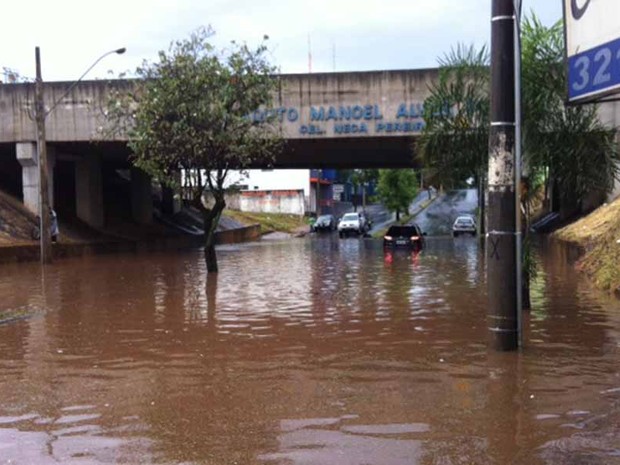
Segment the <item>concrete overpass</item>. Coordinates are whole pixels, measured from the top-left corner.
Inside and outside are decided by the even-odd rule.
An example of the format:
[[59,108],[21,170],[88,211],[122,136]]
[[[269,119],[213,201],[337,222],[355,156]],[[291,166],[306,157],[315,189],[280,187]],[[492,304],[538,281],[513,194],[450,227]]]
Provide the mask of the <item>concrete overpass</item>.
[[[275,159],[275,168],[327,168],[404,167],[413,165],[412,142],[423,128],[422,109],[430,85],[436,77],[437,69],[281,75],[272,108],[258,111],[251,116],[258,120],[273,112],[279,119],[287,142],[286,150]],[[46,121],[50,176],[50,197],[57,207],[62,206],[90,225],[100,228],[105,223],[104,208],[107,182],[114,171],[127,169],[131,180],[131,202],[133,219],[147,223],[152,217],[150,180],[142,172],[129,168],[126,136],[122,134],[102,141],[100,128],[105,127],[105,109],[111,91],[130,89],[133,82],[120,80],[106,81],[82,81],[66,95],[70,82],[45,82],[45,105],[48,109],[56,102],[60,101]],[[34,111],[34,85],[29,83],[0,85],[0,185],[22,198],[26,206],[38,213],[38,176]]]
[[[288,148],[276,161],[276,167],[381,167],[411,165],[411,151],[402,149],[423,127],[422,110],[429,86],[436,79],[437,69],[418,70],[281,75],[272,109],[256,111],[252,118],[263,119],[267,113],[273,113],[280,118],[285,137],[289,141]],[[131,88],[131,81],[85,81],[78,84],[67,96],[63,98],[71,82],[46,82],[44,91],[47,108],[62,98],[55,110],[49,115],[46,122],[47,140],[51,145],[74,151],[81,145],[101,138],[97,128],[105,125],[104,111],[110,91]],[[7,84],[0,86],[0,143],[17,143],[36,140],[35,125],[32,118],[34,93],[33,84]],[[121,135],[107,142],[106,157],[126,157],[125,137]]]

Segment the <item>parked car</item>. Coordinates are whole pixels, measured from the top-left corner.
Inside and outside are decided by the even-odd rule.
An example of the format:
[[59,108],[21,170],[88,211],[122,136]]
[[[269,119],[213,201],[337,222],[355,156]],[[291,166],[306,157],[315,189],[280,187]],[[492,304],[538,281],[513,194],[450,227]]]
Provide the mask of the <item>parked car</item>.
[[350,212],[352,213],[347,213],[343,216],[338,224],[338,228],[339,236],[342,237],[350,233],[354,233],[358,235],[363,235],[367,230],[367,225],[365,217],[361,214],[357,212]]
[[333,215],[328,214],[326,215],[322,215],[318,217],[311,227],[311,230],[315,232],[324,231],[332,231],[336,230],[337,224],[336,226],[336,221]]
[[414,223],[406,225],[394,225],[389,228],[384,237],[383,244],[385,248],[401,247],[412,248],[419,251],[423,248],[425,243],[424,234],[418,225]]
[[477,232],[475,220],[470,216],[460,216],[456,218],[452,229],[453,233],[453,236],[456,237],[462,234],[470,234],[475,236]]

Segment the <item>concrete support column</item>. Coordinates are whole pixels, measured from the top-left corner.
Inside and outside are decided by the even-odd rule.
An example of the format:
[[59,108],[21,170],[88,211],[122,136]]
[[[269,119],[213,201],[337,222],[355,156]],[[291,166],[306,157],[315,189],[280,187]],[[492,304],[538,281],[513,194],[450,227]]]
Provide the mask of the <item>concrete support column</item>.
[[131,174],[131,195],[132,217],[137,223],[144,224],[148,224],[152,223],[153,215],[153,207],[152,194],[151,177],[143,171],[137,168],[132,167],[130,172]]
[[103,194],[101,157],[93,154],[89,154],[75,163],[76,208],[78,218],[94,228],[100,228],[104,226]]
[[[171,187],[162,186],[162,213],[169,215],[173,215],[181,211],[182,206],[182,202],[179,194],[175,192]],[[176,175],[179,186],[181,183],[181,176],[180,172]]]
[[23,200],[25,207],[35,214],[39,214],[39,184],[38,161],[36,143],[28,142],[16,143],[16,155],[19,162],[22,167],[22,182]]
[[[16,144],[16,155],[19,162],[22,167],[22,179],[23,201],[25,206],[32,212],[37,215],[39,214],[39,182],[38,159],[37,144],[34,142],[20,142]],[[56,158],[54,149],[48,146],[48,191],[50,203],[53,207],[54,178],[53,174]]]

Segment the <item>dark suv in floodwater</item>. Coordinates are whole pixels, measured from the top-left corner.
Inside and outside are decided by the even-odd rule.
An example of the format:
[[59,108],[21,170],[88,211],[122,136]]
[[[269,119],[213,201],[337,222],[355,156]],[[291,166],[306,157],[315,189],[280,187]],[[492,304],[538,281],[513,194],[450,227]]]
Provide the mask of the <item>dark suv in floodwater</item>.
[[391,226],[386,233],[383,240],[383,244],[385,248],[400,247],[404,247],[411,248],[418,251],[422,249],[425,242],[423,233],[417,224],[409,224],[407,225],[399,225]]
[[311,230],[315,232],[324,231],[334,231],[336,228],[336,221],[333,215],[320,215],[316,220],[311,227]]

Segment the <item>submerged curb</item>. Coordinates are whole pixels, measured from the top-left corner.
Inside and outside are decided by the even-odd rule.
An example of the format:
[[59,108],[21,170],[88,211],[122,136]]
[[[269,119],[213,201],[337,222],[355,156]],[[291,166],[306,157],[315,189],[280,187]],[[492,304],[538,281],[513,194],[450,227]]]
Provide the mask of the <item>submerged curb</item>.
[[[200,247],[204,244],[204,236],[184,236],[164,237],[145,241],[129,240],[119,240],[77,243],[57,243],[52,246],[53,259],[116,253],[143,253],[170,250],[190,249]],[[38,261],[40,249],[38,244],[19,245],[0,247],[0,264],[7,263]],[[260,238],[260,225],[256,224],[239,228],[216,232],[216,244],[220,245],[254,241]]]

